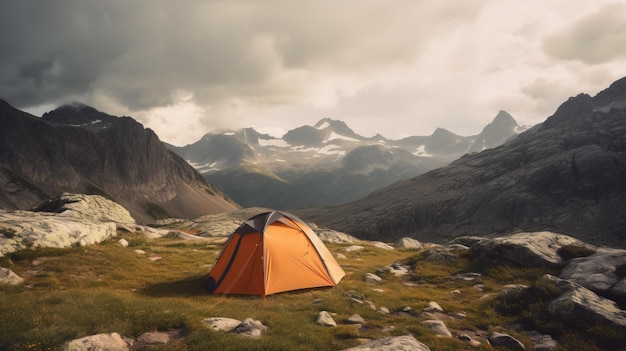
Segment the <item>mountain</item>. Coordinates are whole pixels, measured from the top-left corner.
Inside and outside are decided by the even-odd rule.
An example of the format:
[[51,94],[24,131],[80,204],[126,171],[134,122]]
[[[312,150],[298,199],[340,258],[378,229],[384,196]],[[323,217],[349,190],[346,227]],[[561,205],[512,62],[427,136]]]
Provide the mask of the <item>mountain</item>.
[[313,126],[305,125],[289,131],[280,138],[260,133],[251,128],[221,133],[206,134],[198,141],[184,147],[167,146],[189,162],[210,181],[239,203],[246,207],[259,206],[281,209],[327,206],[355,200],[398,180],[407,179],[445,165],[464,154],[494,147],[515,136],[522,129],[508,113],[500,111],[494,120],[479,135],[467,137],[459,136],[444,129],[438,129],[430,136],[415,136],[397,140],[387,139],[379,135],[369,138],[358,135],[343,121],[324,118]]
[[16,109],[0,99],[0,207],[6,209],[29,209],[64,192],[102,195],[119,203],[129,210],[132,216],[141,223],[164,217],[194,218],[200,215],[236,209],[237,205],[220,192],[182,159],[167,149],[152,130],[146,129],[130,117],[116,117],[98,111],[91,107],[77,103],[60,107],[38,118]]
[[464,156],[447,166],[410,179],[398,182],[351,203],[322,209],[312,209],[295,212],[304,219],[363,238],[386,240],[408,236],[427,241],[442,242],[461,235],[490,235],[521,231],[550,231],[564,233],[592,243],[626,247],[626,77],[594,96],[581,94],[566,101],[544,122],[522,133],[516,138],[496,148]]

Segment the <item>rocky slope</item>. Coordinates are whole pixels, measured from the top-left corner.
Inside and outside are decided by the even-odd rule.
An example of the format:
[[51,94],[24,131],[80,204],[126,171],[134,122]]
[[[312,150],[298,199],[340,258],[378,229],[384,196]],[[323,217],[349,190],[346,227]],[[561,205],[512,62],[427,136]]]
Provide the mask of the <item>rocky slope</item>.
[[330,208],[296,211],[300,216],[308,220],[367,239],[388,240],[408,235],[426,241],[443,242],[460,235],[507,233],[520,230],[528,231],[548,230],[566,233],[589,242],[624,247],[626,242],[626,78],[617,81],[594,97],[584,94],[573,97],[561,105],[551,117],[502,146],[463,157],[447,166],[408,180],[398,182],[355,202]]
[[369,138],[358,135],[342,121],[325,118],[313,126],[303,126],[289,131],[280,138],[258,133],[252,128],[217,134],[208,134],[195,143],[182,147],[168,146],[204,174],[207,179],[244,206],[262,206],[283,209],[324,206],[346,202],[360,198],[375,190],[402,179],[407,179],[447,164],[464,154],[479,151],[497,146],[514,136],[522,129],[508,113],[501,110],[494,119],[479,135],[466,137],[459,136],[443,129],[437,129],[431,136],[414,136],[399,140],[390,140],[379,135]]
[[155,134],[131,118],[111,116],[81,104],[66,105],[37,118],[11,107],[8,103],[0,100],[0,207],[6,209],[29,209],[46,200],[65,192],[92,194],[99,194],[115,200],[129,210],[132,216],[140,222],[149,222],[156,218],[171,217],[193,218],[205,214],[235,209],[237,205],[210,184],[182,159],[167,149]]

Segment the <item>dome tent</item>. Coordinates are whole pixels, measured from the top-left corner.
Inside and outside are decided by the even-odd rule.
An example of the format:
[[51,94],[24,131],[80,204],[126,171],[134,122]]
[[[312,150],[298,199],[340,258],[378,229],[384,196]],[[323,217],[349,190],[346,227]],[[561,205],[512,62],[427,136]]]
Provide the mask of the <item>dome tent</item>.
[[213,294],[243,294],[264,296],[280,292],[310,288],[336,286],[346,274],[323,243],[308,225],[293,215],[276,211],[259,214],[248,219],[236,229],[226,242],[211,271],[207,280],[207,286]]

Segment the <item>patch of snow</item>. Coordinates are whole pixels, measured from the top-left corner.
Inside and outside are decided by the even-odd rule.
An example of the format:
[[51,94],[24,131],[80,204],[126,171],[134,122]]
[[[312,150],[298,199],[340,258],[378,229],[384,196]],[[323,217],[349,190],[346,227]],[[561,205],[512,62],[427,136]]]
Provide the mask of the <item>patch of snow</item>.
[[258,141],[260,146],[264,147],[268,146],[283,147],[288,147],[290,146],[287,142],[282,139],[273,139],[269,140],[263,139],[259,139]]
[[311,152],[318,154],[331,155],[345,155],[345,151],[340,149],[340,148],[335,145],[328,145],[321,148],[305,148],[301,146],[292,147],[291,150],[304,153]]
[[317,129],[324,129],[330,126],[330,123],[328,122],[324,122],[324,123],[317,127]]
[[235,135],[235,133],[233,132],[225,132],[227,133],[223,133],[223,135],[230,136]]
[[434,155],[432,154],[428,154],[425,150],[425,145],[420,145],[413,154],[413,155],[421,157],[431,157]]
[[338,134],[334,132],[331,132],[331,134],[328,139],[329,140],[339,139],[343,140],[352,141],[358,142],[359,140],[349,137]]
[[526,126],[522,126],[516,125],[513,131],[518,134],[519,134],[527,130],[529,128]]
[[217,161],[210,163],[202,164],[190,161],[191,160],[186,160],[186,162],[192,166],[195,169],[201,173],[204,173],[212,171],[218,171],[221,169],[217,167],[216,168],[217,162]]
[[276,162],[288,162],[286,160],[282,159],[275,159]]

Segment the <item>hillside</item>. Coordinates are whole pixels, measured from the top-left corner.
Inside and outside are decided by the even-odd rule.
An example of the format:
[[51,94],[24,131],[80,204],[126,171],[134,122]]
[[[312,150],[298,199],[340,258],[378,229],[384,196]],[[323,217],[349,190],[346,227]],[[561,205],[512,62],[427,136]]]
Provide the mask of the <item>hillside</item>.
[[[76,195],[72,205],[49,209],[53,213],[0,213],[0,249],[15,242],[36,243],[37,248],[25,246],[0,253],[0,350],[182,350],[263,350],[274,349],[307,350],[434,350],[618,350],[624,346],[626,322],[626,272],[625,251],[592,245],[561,234],[547,232],[525,233],[499,238],[465,237],[440,245],[404,238],[395,243],[362,241],[339,232],[315,230],[347,274],[336,287],[291,291],[267,296],[211,295],[205,290],[204,281],[229,234],[244,220],[266,209],[247,209],[189,220],[160,221],[159,229],[130,224],[119,206],[99,196]],[[81,239],[76,234],[76,228],[98,234]],[[37,228],[36,232],[21,226],[25,221]]]
[[167,146],[189,162],[210,181],[243,206],[262,206],[283,209],[295,209],[305,207],[317,207],[343,203],[363,197],[373,191],[403,179],[407,179],[445,165],[463,155],[498,146],[523,130],[507,112],[500,111],[494,119],[479,135],[463,137],[439,128],[431,136],[414,136],[398,140],[391,140],[379,135],[369,138],[359,135],[342,121],[325,118],[312,126],[306,125],[290,130],[280,138],[260,133],[251,128],[221,133],[207,134],[195,143],[183,147]]
[[225,211],[237,208],[236,204],[210,184],[182,159],[166,148],[153,131],[146,129],[132,118],[111,116],[81,104],[65,105],[38,118],[13,108],[5,101],[0,101],[0,207],[7,209],[29,209],[64,192],[98,194],[115,200],[128,209],[134,218],[141,222],[149,222],[159,218],[170,217],[192,218],[205,214]]
[[597,244],[626,247],[626,79],[620,79],[594,97],[584,94],[573,97],[561,105],[551,117],[502,146],[463,157],[447,166],[408,180],[398,182],[357,201],[339,206],[299,211],[299,215],[308,220],[367,239],[388,240],[405,236],[436,242],[443,242],[460,235],[479,235],[536,230],[548,230],[567,233],[578,238]]

